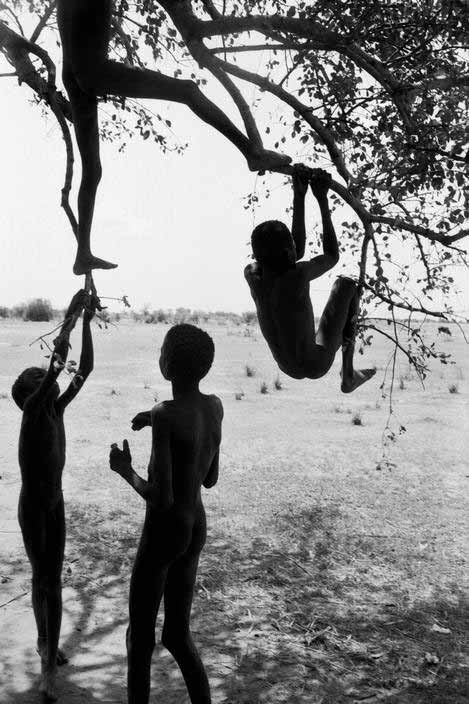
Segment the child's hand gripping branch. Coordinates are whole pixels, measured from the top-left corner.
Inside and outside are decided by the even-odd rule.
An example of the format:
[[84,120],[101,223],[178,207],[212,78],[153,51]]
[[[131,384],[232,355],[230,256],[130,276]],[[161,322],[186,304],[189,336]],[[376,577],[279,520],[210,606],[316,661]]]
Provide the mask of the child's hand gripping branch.
[[206,539],[205,513],[201,493],[202,485],[209,488],[217,483],[223,409],[219,398],[199,392],[199,382],[209,370],[214,356],[213,341],[205,332],[191,325],[177,325],[170,329],[161,348],[160,369],[163,376],[172,383],[173,399],[156,405],[151,412],[138,413],[132,420],[132,429],[137,430],[150,425],[152,429],[152,449],[146,481],[134,471],[127,439],[123,441],[123,450],[114,443],[110,448],[110,469],[121,475],[146,502],[145,521],[132,575],[129,599],[130,620],[127,635],[128,673],[128,703],[148,704],[150,689],[150,668],[154,642],[155,623],[161,599],[164,594],[165,616],[162,637],[163,644],[174,656],[183,674],[191,701],[209,704],[211,700],[208,679],[190,632],[189,620],[199,558]]
[[[41,680],[39,690],[49,700],[56,699],[55,686],[57,666],[68,661],[58,647],[62,613],[62,591],[61,578],[65,541],[65,519],[61,480],[65,461],[65,442],[64,411],[92,370],[93,364],[93,352],[90,323],[94,313],[93,302],[86,290],[80,290],[72,299],[59,335],[55,343],[48,370],[36,367],[25,369],[13,384],[12,395],[23,414],[19,442],[19,459],[22,483],[18,513],[24,543],[32,571],[32,600],[37,629],[37,649],[41,659]],[[82,346],[79,371],[62,396],[57,381],[68,356],[70,335],[84,307]],[[74,382],[79,375],[81,380],[79,384]]]
[[[332,365],[337,350],[343,346],[342,390],[348,394],[374,375],[375,369],[355,371],[353,367],[353,351],[354,325],[358,312],[357,284],[352,279],[341,276],[336,281],[324,310],[316,334],[313,310],[309,294],[309,282],[320,277],[336,265],[339,260],[339,247],[329,208],[327,194],[331,184],[331,176],[322,169],[308,169],[302,165],[296,165],[293,176],[293,211],[292,232],[280,221],[268,221],[260,224],[253,231],[251,240],[255,264],[245,267],[245,274],[257,311],[261,330],[280,369],[293,378],[318,378],[324,376]],[[308,181],[319,205],[323,230],[322,238],[323,252],[308,261],[298,261],[304,257],[306,240],[305,217],[305,201]]]

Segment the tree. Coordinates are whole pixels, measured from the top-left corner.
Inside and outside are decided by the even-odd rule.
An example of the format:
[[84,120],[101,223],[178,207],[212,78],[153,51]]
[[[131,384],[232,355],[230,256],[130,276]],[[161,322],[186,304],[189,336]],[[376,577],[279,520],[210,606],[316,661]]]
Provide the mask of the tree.
[[[290,154],[310,148],[312,162],[335,171],[332,199],[335,207],[344,202],[351,208],[351,217],[342,223],[342,243],[357,259],[363,286],[362,313],[365,319],[371,303],[383,306],[389,329],[362,320],[362,340],[366,345],[374,332],[387,336],[407,356],[423,379],[429,358],[438,357],[446,364],[448,356],[425,343],[420,331],[423,318],[429,317],[459,321],[448,303],[434,309],[432,301],[435,294],[449,295],[453,285],[451,266],[468,263],[459,242],[468,235],[467,219],[469,211],[464,175],[469,159],[465,124],[469,70],[465,41],[467,3],[463,0],[416,0],[412,3],[371,0],[161,0],[116,0],[111,48],[128,64],[153,66],[164,60],[173,62],[174,76],[190,76],[203,87],[211,76],[221,83],[236,104],[251,142],[260,144],[262,132]],[[68,200],[73,168],[73,148],[69,126],[71,115],[67,99],[55,88],[57,67],[44,47],[48,35],[56,33],[54,16],[55,0],[3,0],[0,4],[0,48],[19,81],[33,89],[37,101],[47,104],[60,123],[66,146],[67,164],[62,203],[74,229],[76,222]],[[164,151],[173,147],[163,119],[134,101],[108,100],[114,111],[101,125],[102,137],[119,141],[121,149],[133,134],[156,141]],[[279,129],[266,124],[257,105],[263,94],[270,94],[280,105]],[[395,261],[393,244],[397,239],[406,246],[407,261]],[[26,38],[21,19],[26,13],[35,18],[35,30]],[[251,106],[242,91],[256,85],[259,97]],[[251,68],[253,53],[257,70]],[[406,323],[399,319],[405,311]]]

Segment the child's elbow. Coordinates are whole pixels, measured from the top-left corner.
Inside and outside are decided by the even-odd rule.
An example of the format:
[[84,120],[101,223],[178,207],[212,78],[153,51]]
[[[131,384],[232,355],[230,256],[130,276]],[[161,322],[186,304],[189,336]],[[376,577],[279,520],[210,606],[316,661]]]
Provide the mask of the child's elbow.
[[331,269],[339,263],[340,257],[339,252],[331,252],[326,255],[327,259],[327,263],[328,269]]

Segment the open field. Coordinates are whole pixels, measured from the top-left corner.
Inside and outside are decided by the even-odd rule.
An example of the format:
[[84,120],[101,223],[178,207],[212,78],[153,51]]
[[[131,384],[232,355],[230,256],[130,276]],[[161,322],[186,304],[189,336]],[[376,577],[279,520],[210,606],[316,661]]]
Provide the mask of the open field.
[[[204,494],[210,534],[201,561],[192,627],[208,669],[215,704],[337,704],[357,702],[396,704],[460,704],[469,702],[468,604],[468,407],[469,351],[457,329],[440,347],[452,353],[455,365],[435,365],[424,392],[403,358],[399,362],[394,402],[396,422],[407,426],[390,453],[394,467],[377,470],[382,454],[381,437],[387,415],[387,399],[382,399],[379,387],[390,349],[382,338],[359,361],[379,368],[376,378],[349,397],[340,393],[337,363],[323,381],[295,381],[280,375],[282,390],[273,389],[277,370],[259,333],[244,336],[242,327],[209,327],[216,343],[216,362],[202,389],[220,395],[226,409],[219,485]],[[156,368],[157,351],[167,327],[125,322],[95,334],[95,372],[66,415],[68,458],[64,481],[69,536],[64,567],[64,618],[62,644],[71,660],[61,671],[59,686],[64,704],[124,703],[125,699],[125,635],[128,582],[143,513],[143,503],[108,467],[109,443],[128,437],[137,470],[143,472],[149,456],[150,431],[131,433],[130,417],[169,396],[170,390]],[[42,362],[40,349],[27,344],[48,328],[47,324],[0,321],[0,453],[0,626],[1,630],[0,703],[31,704],[40,701],[35,692],[39,668],[29,590],[29,569],[16,519],[16,506],[20,484],[16,453],[20,414],[9,394],[12,381],[24,367]],[[154,655],[152,701],[170,704],[188,703],[181,676],[170,656],[158,646]],[[269,394],[259,393],[261,381],[267,382]],[[246,377],[245,364],[256,370],[253,377]],[[364,424],[351,423],[358,412]],[[77,335],[71,357],[77,359]]]

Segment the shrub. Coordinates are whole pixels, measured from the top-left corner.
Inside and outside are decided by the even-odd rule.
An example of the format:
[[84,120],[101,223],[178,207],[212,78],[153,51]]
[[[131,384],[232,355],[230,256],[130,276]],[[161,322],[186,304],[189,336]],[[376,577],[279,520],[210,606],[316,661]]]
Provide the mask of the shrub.
[[405,385],[405,381],[403,376],[400,376],[399,381],[399,389],[401,390],[405,390],[406,386]]
[[8,308],[4,306],[0,306],[0,318],[8,318],[10,314],[10,312]]
[[235,399],[239,401],[243,399],[244,395],[245,395],[243,391],[240,391],[235,393]]
[[269,394],[268,387],[265,381],[262,381],[260,386],[259,390],[261,394]]
[[257,323],[257,313],[254,311],[246,311],[241,314],[242,322],[248,325]]
[[274,381],[274,388],[279,391],[283,389],[283,385],[281,380],[280,379],[279,375],[278,374],[276,378]]
[[26,304],[23,315],[23,319],[26,321],[43,322],[49,322],[53,317],[53,312],[52,307],[49,301],[41,298],[37,298],[30,301]]
[[245,366],[245,373],[247,377],[254,377],[255,375],[255,369],[249,365],[247,363]]
[[453,383],[454,384],[450,384],[448,388],[449,393],[454,394],[460,393],[459,392],[459,388],[457,384]]
[[364,425],[362,416],[360,411],[358,411],[353,414],[351,421],[353,425],[358,426],[362,426]]

